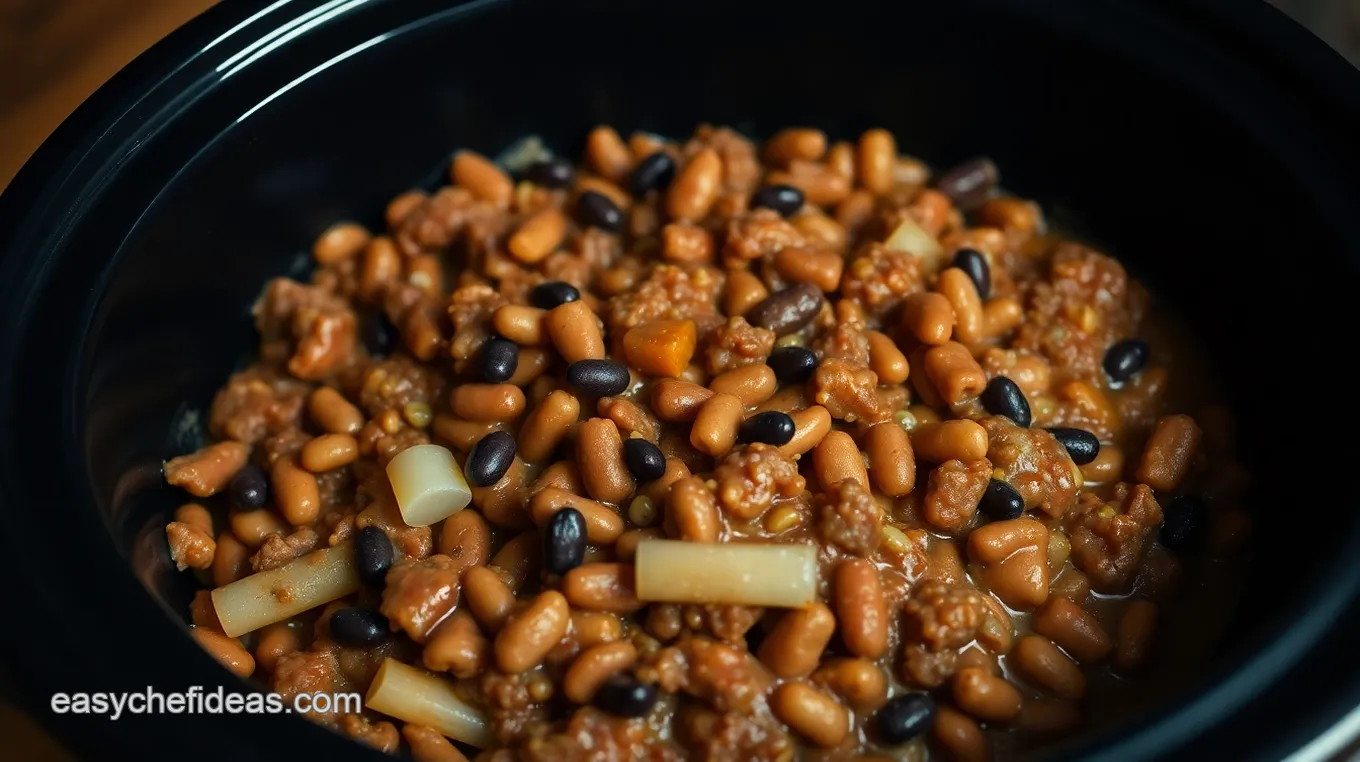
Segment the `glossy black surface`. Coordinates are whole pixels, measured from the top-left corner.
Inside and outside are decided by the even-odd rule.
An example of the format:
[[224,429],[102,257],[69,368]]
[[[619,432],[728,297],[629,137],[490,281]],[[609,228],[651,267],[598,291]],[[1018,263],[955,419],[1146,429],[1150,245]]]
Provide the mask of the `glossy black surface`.
[[[45,712],[46,697],[56,690],[143,690],[219,684],[249,690],[191,643],[183,627],[193,584],[168,565],[160,525],[184,496],[161,487],[159,462],[204,440],[199,412],[253,343],[248,307],[269,275],[304,272],[312,237],[340,217],[376,226],[391,195],[445,178],[449,153],[463,145],[492,155],[528,132],[573,155],[595,123],[681,136],[703,120],[763,135],[788,124],[815,124],[844,140],[873,125],[892,129],[902,150],[944,167],[985,152],[997,161],[1007,187],[1040,200],[1059,223],[1094,234],[1196,328],[1216,355],[1226,398],[1245,410],[1294,391],[1284,363],[1260,363],[1263,346],[1293,358],[1327,358],[1354,334],[1345,307],[1359,260],[1360,90],[1356,73],[1315,39],[1260,3],[1237,0],[1065,0],[872,3],[846,0],[818,15],[816,24],[774,2],[645,4],[638,0],[450,3],[446,0],[240,1],[218,6],[120,73],[51,138],[0,199],[0,565],[33,628],[0,628],[0,646],[40,717],[90,758],[178,759],[190,747],[221,759],[386,759],[320,728],[287,716],[76,717]],[[1354,508],[1321,479],[1294,480],[1285,465],[1300,462],[1289,417],[1244,426],[1241,445],[1256,480],[1251,507],[1268,537],[1293,516],[1282,505],[1309,506],[1309,522],[1285,527],[1304,541],[1274,544],[1245,571],[1253,594],[1194,694],[1047,752],[1054,759],[1279,759],[1359,704],[1360,537]],[[1309,449],[1350,464],[1358,454],[1344,427],[1318,427]],[[1309,331],[1282,334],[1278,314],[1308,314]],[[703,53],[693,45],[692,28],[705,29]],[[1281,253],[1308,251],[1306,268]],[[774,60],[780,76],[754,78]]]

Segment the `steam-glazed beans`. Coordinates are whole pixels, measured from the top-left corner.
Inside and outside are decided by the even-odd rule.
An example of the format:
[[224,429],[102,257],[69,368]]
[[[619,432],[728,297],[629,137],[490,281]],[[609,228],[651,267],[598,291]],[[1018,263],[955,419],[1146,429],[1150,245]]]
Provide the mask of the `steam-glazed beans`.
[[[446,188],[401,193],[369,229],[341,221],[310,242],[314,278],[270,282],[253,312],[261,337],[259,358],[203,404],[208,446],[166,462],[167,482],[188,492],[165,532],[170,558],[220,589],[194,597],[194,637],[226,666],[283,695],[332,684],[370,693],[422,762],[458,760],[444,733],[478,758],[837,759],[990,760],[1080,728],[1085,707],[1117,707],[1126,693],[1153,694],[1160,677],[1213,656],[1211,638],[1158,645],[1158,620],[1186,607],[1157,608],[1178,578],[1227,564],[1223,526],[1245,512],[1221,404],[1205,429],[1182,411],[1202,409],[1215,378],[1187,379],[1182,359],[1197,354],[1115,259],[1046,228],[1039,204],[999,191],[997,167],[985,158],[936,172],[881,126],[850,136],[793,126],[760,145],[728,127],[702,125],[691,135],[662,136],[598,125],[574,154],[530,139],[490,161],[494,145],[456,151]],[[341,719],[399,752],[400,738],[358,717]],[[442,674],[402,677],[403,662]],[[428,469],[387,470],[427,456]],[[1187,582],[1210,589],[1229,572]]]

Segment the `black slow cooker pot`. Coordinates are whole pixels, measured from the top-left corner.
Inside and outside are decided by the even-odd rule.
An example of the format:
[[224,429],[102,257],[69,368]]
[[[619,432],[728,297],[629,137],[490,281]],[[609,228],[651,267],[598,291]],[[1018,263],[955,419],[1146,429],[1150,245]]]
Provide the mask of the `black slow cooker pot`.
[[220,668],[185,635],[189,582],[169,567],[160,529],[177,496],[160,485],[160,459],[196,448],[202,433],[195,414],[254,343],[247,309],[268,276],[305,270],[307,245],[325,225],[344,216],[374,223],[385,199],[415,183],[436,181],[455,146],[494,153],[527,132],[572,151],[594,123],[680,135],[702,119],[761,135],[787,124],[815,124],[844,137],[873,125],[891,128],[903,149],[940,165],[988,152],[1013,190],[1042,200],[1060,220],[1095,234],[1196,327],[1224,378],[1220,394],[1241,411],[1241,442],[1256,477],[1250,501],[1258,529],[1241,604],[1214,661],[1200,666],[1196,691],[1039,755],[1050,759],[1324,759],[1360,720],[1360,511],[1348,486],[1355,467],[1352,320],[1360,251],[1360,75],[1313,37],[1257,0],[1068,0],[798,4],[701,0],[663,4],[637,1],[229,0],[188,25],[122,71],[58,130],[0,199],[0,562],[6,597],[0,640],[33,711],[87,759],[356,759],[377,753],[289,716],[77,716],[49,711],[54,691],[182,690],[192,685],[252,689]]

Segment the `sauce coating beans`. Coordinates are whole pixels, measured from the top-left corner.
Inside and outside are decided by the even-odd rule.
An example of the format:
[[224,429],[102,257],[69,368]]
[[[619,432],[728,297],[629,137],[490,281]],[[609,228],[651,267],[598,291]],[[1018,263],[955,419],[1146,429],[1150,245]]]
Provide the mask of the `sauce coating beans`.
[[1210,617],[1204,603],[1238,600],[1229,564],[1251,524],[1250,487],[1228,408],[1205,395],[1225,385],[1186,362],[1197,353],[1118,261],[1049,227],[1039,204],[1000,189],[997,166],[983,158],[940,170],[902,152],[914,144],[877,125],[849,136],[795,125],[760,143],[724,125],[666,137],[618,125],[591,125],[582,145],[455,146],[443,187],[402,192],[366,227],[339,220],[308,242],[314,274],[268,282],[252,312],[260,337],[258,358],[202,404],[206,447],[165,461],[166,483],[185,492],[164,529],[169,560],[203,584],[186,611],[195,639],[225,667],[283,696],[335,686],[367,695],[372,705],[324,721],[368,745],[424,762],[582,759],[981,762],[1042,755],[1042,744],[1116,716],[1123,697],[1153,698],[1165,677],[1208,662],[1220,644],[1212,637],[1183,638],[1177,616]]

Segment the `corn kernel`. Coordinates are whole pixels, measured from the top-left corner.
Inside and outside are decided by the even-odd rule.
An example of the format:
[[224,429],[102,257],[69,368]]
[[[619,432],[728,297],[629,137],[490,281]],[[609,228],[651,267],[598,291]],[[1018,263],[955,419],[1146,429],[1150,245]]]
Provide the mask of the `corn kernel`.
[[896,422],[905,430],[909,432],[915,429],[918,424],[916,417],[910,410],[904,409],[898,411],[895,415]]
[[774,348],[780,348],[794,346],[802,347],[805,343],[803,337],[797,333],[784,335],[775,341]]
[[386,434],[390,435],[394,435],[400,431],[402,423],[400,415],[394,409],[387,409],[380,414],[378,420],[379,425]]
[[425,428],[430,424],[433,414],[429,405],[421,402],[412,402],[405,405],[402,412],[403,418],[412,426],[418,428]]
[[545,702],[552,697],[553,691],[553,682],[547,676],[540,672],[535,674],[529,678],[527,687],[529,695],[535,701],[540,703]]
[[911,542],[903,532],[895,526],[889,525],[883,525],[881,532],[884,545],[892,552],[898,555],[904,556],[911,552]]
[[631,502],[628,509],[628,518],[635,525],[641,527],[649,527],[655,524],[658,518],[658,511],[653,500],[645,496],[637,496]]
[[765,517],[764,522],[766,530],[772,533],[777,534],[791,530],[801,524],[803,518],[801,512],[790,506],[781,506],[770,511]]

